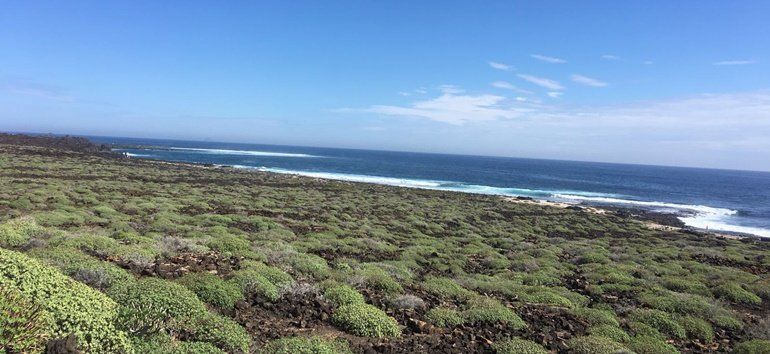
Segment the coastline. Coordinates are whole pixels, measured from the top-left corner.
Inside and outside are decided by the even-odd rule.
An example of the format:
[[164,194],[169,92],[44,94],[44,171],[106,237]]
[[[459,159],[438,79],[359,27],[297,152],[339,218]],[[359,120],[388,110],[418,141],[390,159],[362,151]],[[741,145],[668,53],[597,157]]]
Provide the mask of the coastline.
[[[768,242],[770,238],[755,234],[738,232],[704,229],[686,225],[678,217],[676,213],[655,212],[642,208],[627,207],[608,205],[598,205],[585,202],[571,203],[529,197],[497,195],[491,194],[506,202],[518,203],[563,209],[574,209],[596,214],[606,215],[610,214],[622,217],[631,217],[643,223],[651,229],[669,231],[679,231],[700,234],[706,234],[728,239],[750,239]],[[463,194],[492,195],[483,193],[475,193],[471,191],[459,191],[396,185],[363,181],[345,180],[271,171],[249,166],[225,165],[191,162],[171,161],[148,158],[144,156],[125,155],[129,158],[157,162],[174,165],[175,164],[207,168],[263,173],[277,175],[290,176],[320,180],[393,187],[397,188],[430,190]]]
[[[764,242],[770,242],[770,238],[748,233],[712,230],[693,227],[685,225],[672,213],[652,212],[646,209],[590,204],[584,202],[578,203],[568,203],[528,197],[520,197],[495,195],[505,202],[516,203],[561,209],[572,209],[602,215],[612,214],[617,216],[634,218],[653,230],[672,231],[678,231],[698,234],[711,235],[721,238],[737,240],[744,239],[758,240]],[[341,180],[330,178],[304,176],[299,174],[285,173],[261,170],[257,168],[241,166],[208,164],[191,162],[168,161],[148,158],[141,156],[129,156],[129,158],[165,164],[191,166],[203,168],[238,171],[286,176],[316,180],[369,185],[385,186],[404,189],[420,189],[462,194],[474,194],[487,196],[488,194],[415,187],[399,186],[369,182]],[[676,225],[670,221],[671,217],[678,220],[680,225]],[[668,220],[661,222],[661,217]]]

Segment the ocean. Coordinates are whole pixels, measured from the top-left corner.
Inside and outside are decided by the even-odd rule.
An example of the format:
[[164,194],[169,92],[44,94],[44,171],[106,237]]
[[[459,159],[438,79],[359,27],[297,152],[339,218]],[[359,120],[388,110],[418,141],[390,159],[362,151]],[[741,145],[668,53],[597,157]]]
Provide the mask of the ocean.
[[631,207],[674,213],[687,225],[698,228],[746,233],[770,238],[770,173],[745,171],[531,159],[326,148],[146,139],[90,137],[93,141],[131,147],[117,149],[133,157],[163,160],[227,165],[247,169],[350,181],[384,184],[396,186],[509,196],[522,196],[554,201]]

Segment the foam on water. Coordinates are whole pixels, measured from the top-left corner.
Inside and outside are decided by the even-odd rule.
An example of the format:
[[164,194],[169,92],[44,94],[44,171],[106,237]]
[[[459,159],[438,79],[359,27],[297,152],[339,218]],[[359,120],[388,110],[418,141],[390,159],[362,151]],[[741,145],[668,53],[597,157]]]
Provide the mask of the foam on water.
[[735,209],[717,208],[701,205],[694,205],[670,203],[655,201],[643,201],[613,198],[582,196],[566,194],[557,194],[553,196],[559,199],[590,202],[602,204],[639,206],[662,212],[682,212],[687,215],[677,217],[686,225],[697,228],[714,230],[753,234],[759,236],[766,237],[770,237],[770,230],[760,228],[738,225],[728,223],[729,219],[738,213]]
[[[131,157],[149,157],[153,155],[147,154],[140,154],[127,152],[123,152],[126,156]],[[115,150],[118,151],[120,150]]]
[[208,154],[229,155],[258,156],[281,157],[317,158],[322,156],[297,153],[288,153],[264,151],[239,150],[217,149],[192,148],[176,147],[170,147],[169,150],[175,150],[188,151]]

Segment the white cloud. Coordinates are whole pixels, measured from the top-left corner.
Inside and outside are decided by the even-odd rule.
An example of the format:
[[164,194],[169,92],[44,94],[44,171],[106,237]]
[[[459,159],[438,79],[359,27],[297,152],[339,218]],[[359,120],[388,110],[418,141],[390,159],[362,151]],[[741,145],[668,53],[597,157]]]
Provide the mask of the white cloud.
[[545,88],[551,90],[562,90],[565,88],[558,82],[550,79],[538,77],[530,75],[523,74],[519,74],[518,77],[529,82],[534,84]]
[[552,98],[558,98],[562,96],[563,94],[563,92],[553,91],[552,92],[548,92],[547,95]]
[[517,88],[512,84],[508,82],[502,81],[496,81],[492,83],[491,82],[491,86],[502,89],[513,90]]
[[502,63],[491,61],[488,62],[488,63],[490,67],[491,67],[498,70],[509,71],[513,70],[513,67],[509,65]]
[[376,105],[363,109],[365,112],[396,116],[414,117],[423,118],[439,122],[457,125],[461,125],[470,122],[493,121],[518,117],[526,110],[522,108],[511,107],[506,97],[488,94],[474,95],[459,95],[445,91],[442,95],[433,99],[415,102],[408,106]]
[[643,64],[646,65],[652,65],[653,63],[653,61],[647,60],[648,61],[644,61]]
[[601,56],[602,59],[607,60],[619,60],[621,59],[619,56],[611,54],[605,54]]
[[725,61],[721,61],[712,63],[713,65],[720,66],[727,66],[744,65],[748,65],[758,63],[754,60],[729,60]]
[[567,63],[567,61],[563,59],[539,54],[531,54],[530,56],[538,60],[550,63],[556,64],[560,64]]
[[452,85],[447,84],[439,86],[439,90],[443,93],[448,94],[457,94],[462,93],[465,91],[464,90],[455,85]]
[[531,91],[522,89],[508,82],[504,81],[496,81],[492,83],[491,82],[491,86],[496,88],[514,91],[521,94],[525,94],[530,95],[534,93]]
[[607,83],[596,79],[581,75],[577,74],[573,74],[571,77],[572,81],[588,86],[597,87],[604,87],[608,85]]

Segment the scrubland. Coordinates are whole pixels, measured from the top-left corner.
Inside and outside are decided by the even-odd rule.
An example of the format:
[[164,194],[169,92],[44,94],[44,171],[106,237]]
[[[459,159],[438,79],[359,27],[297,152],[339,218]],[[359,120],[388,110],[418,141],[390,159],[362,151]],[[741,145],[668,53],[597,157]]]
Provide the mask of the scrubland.
[[636,353],[699,353],[704,352],[770,353],[770,243],[755,239],[728,239],[706,234],[648,229],[640,220],[508,201],[498,197],[351,183],[222,168],[148,161],[31,146],[0,145],[0,352],[70,352],[117,353],[335,353],[361,352]]

